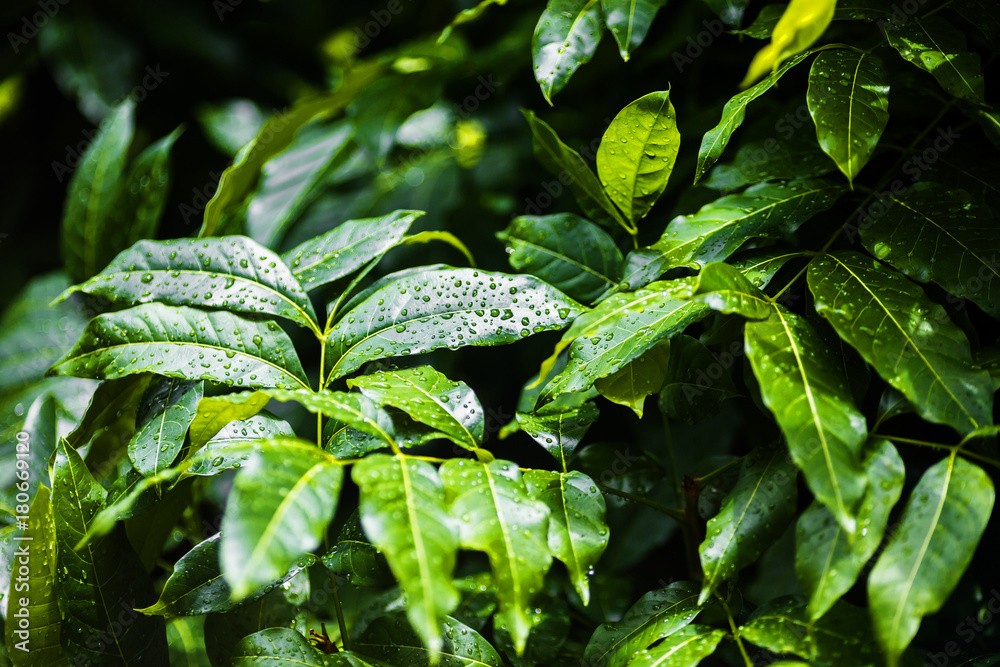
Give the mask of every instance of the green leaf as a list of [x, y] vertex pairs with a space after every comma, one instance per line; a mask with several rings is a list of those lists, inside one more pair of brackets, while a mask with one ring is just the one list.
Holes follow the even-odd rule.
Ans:
[[295, 436], [288, 423], [265, 412], [241, 420], [230, 421], [212, 436], [196, 454], [190, 457], [191, 465], [184, 471], [183, 476], [214, 476], [227, 470], [240, 468], [252, 452], [258, 448], [262, 440], [284, 436]]
[[[85, 445], [102, 430], [114, 426], [124, 415], [135, 416], [140, 401], [150, 383], [152, 376], [148, 374], [140, 374], [118, 379], [101, 382], [93, 393], [82, 418], [67, 437], [68, 444], [75, 449]], [[130, 425], [129, 435], [133, 432]]]
[[606, 25], [614, 37], [619, 48], [620, 55], [625, 62], [629, 60], [631, 50], [638, 48], [646, 37], [652, 22], [660, 8], [665, 4], [667, 0], [601, 0]]
[[367, 540], [360, 523], [360, 512], [355, 510], [341, 530], [336, 543], [322, 558], [323, 565], [332, 572], [348, 579], [352, 586], [361, 587], [384, 587], [394, 585], [395, 581], [384, 556]]
[[806, 52], [793, 57], [776, 70], [754, 86], [733, 96], [724, 106], [720, 122], [704, 135], [700, 146], [694, 180], [696, 184], [707, 171], [720, 157], [735, 130], [743, 123], [747, 105], [762, 95], [775, 85], [786, 72], [806, 59], [812, 52]]
[[596, 380], [594, 386], [606, 399], [632, 409], [641, 420], [644, 404], [647, 397], [660, 391], [667, 378], [671, 355], [670, 341], [665, 339], [610, 375]]
[[348, 380], [348, 386], [357, 389], [380, 406], [390, 405], [403, 411], [417, 421], [431, 427], [460, 446], [470, 450], [476, 450], [482, 441], [484, 432], [483, 409], [474, 392], [465, 383], [452, 381], [430, 366], [422, 366], [418, 368], [378, 372]]
[[762, 401], [775, 416], [796, 466], [801, 469], [813, 494], [832, 511], [838, 522], [852, 537], [856, 527], [855, 509], [865, 492], [866, 480], [861, 467], [861, 450], [867, 438], [866, 419], [855, 406], [846, 376], [823, 340], [806, 320], [769, 301], [734, 268], [719, 262], [703, 268], [695, 294], [715, 309], [761, 319], [747, 323], [745, 331], [746, 353], [760, 386]]
[[698, 586], [690, 582], [680, 581], [661, 589], [648, 592], [628, 610], [620, 622], [602, 624], [595, 630], [586, 647], [583, 658], [595, 667], [624, 667], [632, 662], [637, 652], [648, 648], [653, 644], [687, 626], [702, 609], [698, 602]]
[[[57, 567], [61, 575], [56, 581], [62, 624], [62, 643], [70, 659], [85, 658], [98, 664], [115, 665], [137, 664], [166, 654], [165, 625], [162, 618], [150, 618], [135, 614], [133, 608], [152, 601], [155, 595], [138, 557], [129, 545], [122, 528], [76, 551], [75, 546], [86, 533], [103, 504], [106, 492], [93, 478], [79, 454], [62, 440], [59, 445], [52, 468], [52, 505], [58, 545]], [[132, 621], [126, 629], [117, 619], [123, 614]]]
[[[609, 219], [626, 230], [631, 228], [608, 197], [598, 178], [583, 159], [579, 153], [562, 142], [554, 130], [531, 111], [522, 110], [532, 132], [535, 156], [544, 167], [554, 175], [559, 177], [561, 182], [568, 178], [567, 186], [573, 193], [579, 205], [587, 217], [599, 223]], [[592, 4], [598, 0], [586, 0]]]
[[225, 312], [207, 312], [187, 307], [173, 307], [152, 303], [98, 316], [91, 320], [74, 348], [48, 371], [47, 375], [69, 375], [99, 379], [114, 379], [141, 372], [150, 372], [169, 377], [191, 380], [205, 379], [224, 384], [252, 387], [269, 386], [286, 387], [307, 386], [305, 375], [289, 338], [274, 321], [255, 321]]
[[799, 518], [796, 529], [795, 570], [800, 584], [809, 597], [808, 614], [810, 619], [817, 620], [827, 612], [841, 596], [853, 586], [865, 565], [876, 551], [881, 542], [889, 517], [889, 513], [900, 497], [905, 475], [903, 461], [889, 441], [878, 439], [869, 442], [864, 462], [865, 475], [869, 482], [866, 493], [859, 507], [857, 515], [857, 529], [853, 536], [847, 534], [827, 508], [815, 500]]
[[406, 614], [420, 638], [414, 646], [424, 645], [433, 655], [446, 649], [440, 627], [446, 615], [455, 609], [459, 601], [459, 595], [452, 582], [459, 541], [458, 523], [448, 512], [441, 478], [433, 466], [427, 462], [396, 456], [373, 453], [354, 466], [351, 477], [359, 487], [361, 524], [370, 541], [383, 552], [393, 573], [407, 596]]
[[988, 475], [979, 467], [953, 455], [926, 470], [911, 494], [903, 515], [871, 572], [868, 582], [868, 594], [872, 618], [878, 639], [892, 666], [897, 664], [899, 657], [916, 634], [922, 618], [940, 609], [968, 566], [990, 518], [995, 496], [993, 485]]
[[809, 111], [817, 130], [817, 138], [824, 152], [830, 156], [851, 183], [871, 157], [889, 118], [888, 107], [889, 84], [882, 61], [869, 53], [843, 49], [825, 51], [819, 54], [810, 68], [807, 101]]
[[885, 32], [888, 42], [906, 60], [932, 75], [945, 90], [956, 97], [974, 103], [984, 103], [984, 83], [979, 56], [968, 50], [964, 35], [943, 17], [936, 17], [928, 22], [915, 17], [907, 21], [888, 25]]
[[736, 355], [743, 352], [742, 340], [735, 347], [717, 356], [698, 340], [688, 335], [677, 335], [669, 341], [668, 361], [663, 384], [659, 397], [659, 409], [669, 421], [694, 424], [717, 414], [723, 401], [740, 395], [735, 386], [729, 371], [736, 362]]
[[603, 20], [600, 3], [596, 0], [549, 0], [537, 24], [531, 42], [534, 75], [547, 102], [551, 105], [553, 96], [562, 89], [579, 66], [589, 61], [597, 47], [603, 33]]
[[428, 667], [435, 665], [442, 667], [502, 667], [504, 663], [491, 645], [473, 629], [450, 617], [444, 617], [434, 632], [443, 638], [440, 648], [437, 652], [427, 650], [401, 613], [381, 617], [375, 620], [353, 644], [363, 654], [397, 665], [406, 665], [410, 667]]
[[560, 597], [553, 597], [540, 600], [539, 604], [532, 609], [532, 630], [522, 656], [518, 656], [509, 633], [502, 626], [493, 624], [493, 644], [514, 667], [532, 667], [542, 665], [558, 664], [560, 657], [565, 656], [567, 649], [566, 645], [572, 624], [568, 602]]
[[[27, 528], [15, 540], [16, 549], [12, 561], [29, 570], [25, 578], [20, 570], [17, 577], [11, 576], [9, 591], [3, 591], [7, 598], [7, 608], [4, 632], [11, 663], [16, 667], [45, 667], [58, 664], [64, 658], [60, 640], [60, 613], [56, 590], [57, 568], [57, 544], [50, 489], [40, 484], [28, 511]], [[29, 627], [23, 630], [19, 627], [19, 617], [28, 619]]]
[[272, 627], [245, 637], [234, 648], [230, 664], [234, 667], [284, 667], [290, 664], [305, 667], [330, 667], [323, 654], [311, 645], [301, 633], [289, 628]]
[[270, 389], [265, 393], [279, 401], [293, 401], [312, 412], [330, 417], [380, 439], [383, 443], [391, 445], [394, 441], [394, 426], [390, 416], [373, 401], [365, 396], [353, 393], [324, 391]]
[[275, 438], [261, 443], [237, 475], [228, 499], [223, 519], [220, 561], [226, 581], [232, 588], [233, 598], [241, 601], [258, 588], [280, 579], [306, 554], [319, 545], [336, 507], [343, 471], [337, 461], [310, 443], [290, 438]]
[[167, 640], [169, 648], [170, 667], [209, 667], [210, 663], [205, 648], [204, 624], [206, 619], [203, 615], [196, 617], [176, 617], [167, 621]]
[[470, 269], [446, 269], [426, 272], [403, 278], [377, 291], [342, 316], [331, 332], [326, 359], [330, 365], [329, 378], [336, 379], [354, 371], [369, 361], [387, 357], [417, 354], [444, 347], [455, 348], [467, 345], [493, 345], [509, 343], [538, 332], [561, 328], [583, 309], [580, 305], [554, 288], [531, 276], [517, 276]]
[[669, 91], [658, 91], [646, 95], [631, 103], [619, 112], [605, 132], [597, 152], [596, 161], [598, 176], [608, 195], [634, 226], [645, 217], [665, 189], [675, 163], [680, 146], [680, 134], [677, 128], [676, 114], [669, 98]]
[[130, 99], [115, 109], [87, 148], [70, 181], [61, 226], [61, 254], [67, 270], [76, 282], [96, 274], [119, 249], [111, 241], [120, 233], [111, 226], [121, 186], [121, 181], [134, 128], [134, 104]]
[[251, 418], [265, 408], [271, 397], [262, 392], [240, 392], [226, 395], [204, 397], [199, 401], [196, 412], [189, 429], [192, 453], [197, 451], [221, 431], [227, 424]]
[[530, 496], [546, 505], [550, 511], [547, 538], [550, 552], [567, 566], [571, 580], [585, 607], [590, 602], [589, 574], [608, 544], [608, 531], [604, 498], [591, 478], [577, 471], [562, 473], [540, 470], [527, 470], [522, 477]]
[[415, 220], [424, 215], [422, 211], [410, 211], [400, 210], [384, 216], [348, 221], [339, 225], [329, 232], [311, 239], [283, 254], [282, 258], [307, 291], [352, 273], [399, 243]]
[[518, 655], [523, 652], [530, 630], [530, 606], [535, 595], [539, 593], [552, 559], [547, 542], [548, 507], [528, 495], [518, 467], [507, 461], [497, 460], [487, 464], [465, 459], [450, 459], [441, 466], [441, 477], [450, 500], [451, 514], [459, 518], [462, 547], [487, 552], [497, 587], [500, 605], [497, 620], [506, 627], [512, 638]]
[[814, 138], [798, 131], [783, 141], [772, 138], [746, 143], [738, 150], [729, 164], [716, 164], [702, 184], [706, 187], [727, 192], [761, 182], [779, 180], [810, 179], [822, 176], [834, 170], [829, 158], [820, 148]]
[[118, 303], [136, 304], [154, 302], [175, 306], [186, 306], [282, 317], [316, 330], [316, 315], [304, 290], [288, 268], [275, 253], [242, 236], [228, 236], [219, 238], [158, 241], [142, 241], [120, 254], [97, 276], [64, 292], [63, 297], [77, 291], [104, 297]]
[[702, 0], [724, 23], [730, 26], [738, 26], [741, 22], [745, 9], [751, 0]]
[[993, 391], [988, 373], [974, 368], [968, 340], [962, 331], [952, 323], [944, 309], [930, 300], [919, 287], [894, 271], [855, 252], [845, 252], [821, 257], [809, 265], [808, 282], [816, 303], [817, 312], [828, 320], [841, 337], [853, 346], [882, 377], [906, 396], [924, 418], [932, 422], [948, 424], [963, 434], [992, 423]]
[[[565, 471], [567, 460], [591, 426], [597, 420], [599, 413], [593, 402], [584, 399], [576, 400], [580, 395], [576, 394], [567, 394], [531, 412], [516, 412], [515, 416], [518, 428], [526, 433], [559, 461]], [[564, 397], [570, 400], [559, 400]]]
[[811, 47], [822, 35], [833, 18], [837, 0], [791, 0], [772, 32], [771, 41], [755, 55], [741, 84], [742, 89], [756, 82], [770, 70], [774, 72], [787, 59]]
[[994, 318], [1000, 319], [1000, 299], [995, 295], [1000, 289], [1000, 267], [996, 258], [1000, 245], [995, 234], [996, 224], [989, 209], [974, 202], [965, 191], [928, 182], [916, 183], [890, 202], [883, 215], [867, 217], [859, 226], [863, 244], [874, 255], [918, 282], [935, 282], [958, 297], [970, 299]]
[[232, 599], [231, 590], [220, 571], [220, 555], [221, 533], [217, 533], [194, 547], [178, 560], [156, 603], [138, 611], [147, 615], [178, 616], [193, 616], [216, 612], [225, 612], [261, 598], [275, 586], [283, 583], [314, 562], [316, 558], [309, 553], [293, 565], [289, 571], [276, 580], [262, 585], [242, 599]]
[[752, 451], [743, 464], [740, 476], [734, 488], [729, 492], [719, 513], [708, 522], [706, 539], [698, 546], [704, 577], [698, 604], [704, 603], [719, 585], [756, 560], [765, 549], [782, 534], [794, 516], [797, 493], [795, 468], [783, 447], [766, 448], [758, 447]]
[[611, 236], [592, 222], [570, 213], [563, 213], [546, 216], [521, 216], [514, 219], [503, 232], [497, 233], [497, 237], [506, 244], [509, 262], [512, 268], [532, 274], [559, 289], [571, 297], [583, 302], [591, 302], [610, 288], [616, 286], [621, 276], [623, 256]]
[[779, 4], [770, 4], [762, 7], [757, 16], [751, 24], [744, 29], [736, 30], [732, 30], [730, 34], [742, 35], [756, 39], [770, 39], [774, 29], [787, 7], [786, 3]]
[[687, 625], [669, 636], [652, 648], [642, 650], [628, 663], [629, 667], [695, 667], [705, 658], [712, 654], [719, 643], [728, 633], [703, 625]]
[[183, 446], [187, 432], [203, 394], [203, 383], [179, 380], [171, 378], [162, 378], [153, 382], [146, 391], [136, 421], [137, 430], [128, 446], [128, 453], [135, 469], [146, 476], [155, 475], [172, 464]]
[[182, 132], [182, 128], [177, 128], [173, 132], [157, 141], [144, 150], [133, 162], [128, 177], [124, 181], [112, 215], [113, 232], [124, 235], [115, 245], [113, 249], [128, 248], [141, 239], [156, 237], [162, 215], [168, 199], [170, 184], [170, 155], [174, 144]]
[[655, 279], [669, 269], [682, 266], [700, 268], [711, 262], [725, 260], [751, 238], [780, 238], [792, 232], [815, 215], [828, 209], [846, 189], [825, 180], [799, 180], [786, 183], [763, 183], [751, 187], [742, 193], [724, 196], [702, 207], [697, 213], [672, 219], [662, 237], [653, 245], [633, 251], [627, 257], [623, 280], [633, 289]]

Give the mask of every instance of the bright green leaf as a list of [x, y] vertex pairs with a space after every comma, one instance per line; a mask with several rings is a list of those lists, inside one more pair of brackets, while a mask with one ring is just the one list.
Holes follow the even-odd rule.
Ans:
[[146, 390], [136, 421], [137, 431], [127, 446], [129, 457], [137, 471], [145, 475], [155, 475], [172, 464], [183, 446], [187, 432], [203, 394], [203, 383], [166, 378], [161, 378], [154, 381]]
[[668, 376], [671, 356], [670, 340], [661, 342], [610, 375], [596, 380], [594, 386], [606, 399], [632, 409], [641, 420], [645, 399], [650, 395], [659, 392]]
[[771, 41], [756, 54], [741, 85], [744, 88], [754, 83], [770, 71], [774, 72], [787, 59], [809, 48], [820, 38], [833, 18], [837, 0], [791, 0], [772, 32]]

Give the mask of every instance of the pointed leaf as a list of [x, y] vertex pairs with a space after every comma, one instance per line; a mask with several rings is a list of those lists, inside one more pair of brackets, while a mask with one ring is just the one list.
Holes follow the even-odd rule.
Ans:
[[395, 584], [395, 580], [384, 557], [374, 545], [370, 543], [364, 533], [360, 523], [360, 513], [356, 509], [341, 530], [336, 543], [322, 558], [323, 565], [332, 572], [347, 578], [353, 587], [385, 587]]
[[407, 596], [406, 614], [420, 638], [413, 646], [424, 645], [432, 654], [444, 650], [445, 644], [441, 631], [441, 622], [458, 605], [459, 595], [452, 582], [459, 540], [457, 522], [447, 511], [442, 480], [433, 466], [424, 461], [373, 453], [354, 466], [351, 477], [360, 489], [361, 524], [370, 541], [383, 552], [393, 573]]
[[704, 577], [699, 603], [703, 603], [720, 584], [757, 559], [766, 548], [781, 535], [794, 516], [796, 496], [796, 470], [783, 447], [768, 448], [758, 447], [745, 460], [737, 484], [727, 496], [719, 513], [708, 522], [706, 539], [698, 546]]
[[203, 394], [203, 382], [184, 381], [171, 378], [160, 378], [153, 382], [146, 391], [136, 421], [137, 430], [128, 446], [128, 453], [135, 469], [144, 475], [155, 475], [172, 464], [183, 446], [187, 432]]
[[676, 115], [669, 98], [669, 91], [661, 91], [648, 94], [631, 103], [619, 112], [605, 132], [597, 152], [596, 161], [598, 175], [608, 195], [634, 226], [645, 217], [665, 189], [673, 169], [680, 146], [680, 134], [677, 128]]
[[808, 610], [809, 618], [816, 621], [831, 608], [837, 600], [853, 586], [865, 565], [880, 545], [889, 517], [889, 513], [900, 497], [904, 480], [903, 462], [893, 446], [887, 440], [873, 440], [868, 445], [864, 464], [866, 476], [869, 482], [865, 496], [858, 509], [858, 528], [851, 539], [827, 508], [815, 500], [799, 518], [796, 529], [795, 567], [798, 580], [809, 597]]
[[261, 586], [279, 580], [306, 554], [318, 546], [336, 508], [343, 471], [337, 461], [310, 443], [290, 438], [277, 438], [262, 442], [237, 475], [227, 502], [222, 524], [220, 560], [226, 581], [232, 588], [233, 598], [241, 601]]
[[812, 52], [806, 52], [793, 57], [776, 70], [754, 86], [733, 96], [724, 106], [720, 122], [703, 136], [699, 151], [694, 181], [696, 184], [712, 165], [718, 160], [728, 143], [733, 133], [743, 123], [747, 105], [768, 91], [786, 72], [806, 59]]
[[959, 98], [974, 103], [984, 103], [984, 83], [979, 56], [968, 50], [964, 35], [943, 17], [937, 17], [926, 21], [914, 16], [911, 20], [886, 26], [886, 36], [890, 45], [898, 51], [903, 58], [931, 74], [946, 91]]
[[810, 179], [822, 176], [834, 170], [835, 166], [817, 144], [814, 138], [800, 132], [789, 135], [785, 134], [782, 141], [772, 138], [743, 144], [733, 157], [730, 163], [716, 165], [702, 183], [706, 187], [727, 192], [760, 182], [780, 180]]
[[344, 315], [332, 329], [327, 356], [332, 380], [359, 369], [366, 362], [387, 357], [417, 354], [444, 347], [455, 348], [467, 345], [492, 345], [509, 343], [537, 332], [561, 328], [583, 309], [580, 305], [554, 288], [531, 276], [516, 276], [470, 269], [447, 269], [426, 272], [401, 279], [377, 291]]
[[381, 617], [370, 624], [354, 644], [360, 653], [397, 665], [406, 665], [410, 667], [430, 667], [434, 665], [441, 667], [502, 667], [504, 663], [493, 647], [479, 633], [451, 617], [444, 617], [436, 632], [444, 637], [439, 653], [429, 653], [402, 614], [398, 613]]
[[697, 603], [699, 591], [697, 585], [681, 580], [661, 589], [648, 592], [632, 606], [619, 622], [603, 624], [595, 630], [586, 647], [583, 658], [595, 667], [626, 667], [638, 652], [644, 650], [662, 638], [667, 637], [688, 625], [702, 609]]
[[974, 202], [966, 192], [927, 182], [914, 184], [890, 203], [882, 215], [866, 218], [859, 227], [864, 245], [874, 255], [919, 282], [935, 282], [958, 297], [970, 299], [995, 318], [1000, 319], [1000, 265], [997, 260], [1000, 244], [995, 234], [996, 224], [989, 209]]
[[316, 414], [321, 414], [343, 423], [347, 423], [353, 427], [379, 439], [384, 443], [391, 445], [394, 441], [393, 423], [389, 415], [370, 399], [362, 395], [343, 392], [296, 390], [271, 389], [266, 391], [267, 395], [280, 401], [293, 401]]
[[378, 372], [348, 380], [348, 386], [357, 389], [380, 406], [390, 405], [404, 411], [414, 419], [435, 429], [441, 434], [466, 449], [475, 450], [482, 441], [484, 430], [483, 409], [473, 391], [465, 383], [452, 381], [430, 366], [422, 366], [418, 368]]
[[566, 401], [557, 399], [531, 412], [517, 412], [515, 416], [519, 429], [526, 433], [559, 461], [565, 470], [567, 460], [591, 426], [597, 420], [599, 413], [593, 402], [584, 400], [572, 400], [577, 394], [563, 395], [570, 399]]
[[562, 473], [539, 470], [525, 471], [523, 478], [530, 496], [546, 505], [550, 510], [547, 540], [551, 553], [566, 565], [571, 580], [585, 607], [590, 603], [589, 574], [608, 544], [608, 531], [604, 498], [591, 478], [577, 471]]
[[[79, 454], [62, 439], [53, 464], [52, 506], [58, 544], [57, 568], [63, 574], [56, 579], [62, 623], [62, 643], [70, 660], [85, 658], [98, 664], [115, 665], [137, 664], [167, 654], [164, 619], [144, 617], [131, 610], [150, 602], [155, 598], [152, 586], [122, 529], [76, 551], [75, 546], [86, 533], [104, 501], [106, 492], [93, 478]], [[132, 621], [126, 628], [117, 620], [123, 612]]]
[[98, 316], [88, 324], [81, 338], [70, 352], [48, 371], [48, 375], [70, 375], [100, 379], [114, 379], [141, 372], [150, 372], [169, 377], [191, 380], [207, 379], [224, 384], [252, 387], [267, 386], [289, 387], [306, 386], [306, 378], [291, 342], [275, 322], [246, 319], [226, 312], [207, 312], [187, 307], [173, 307], [152, 303]]
[[125, 237], [114, 245], [115, 249], [130, 247], [141, 239], [156, 237], [163, 212], [167, 202], [170, 185], [170, 154], [174, 144], [182, 132], [182, 128], [178, 128], [145, 149], [132, 163], [128, 177], [124, 182], [114, 212], [114, 233], [125, 233]]
[[590, 303], [607, 290], [617, 284], [621, 276], [623, 257], [611, 236], [592, 222], [570, 213], [564, 213], [546, 216], [522, 216], [515, 218], [503, 232], [496, 236], [507, 245], [508, 260], [512, 268], [535, 275], [575, 299]]
[[121, 186], [121, 181], [134, 129], [134, 104], [130, 99], [113, 111], [86, 150], [70, 181], [62, 220], [61, 247], [62, 258], [72, 278], [77, 282], [96, 274], [119, 249], [112, 241], [119, 233], [110, 227]]
[[564, 87], [579, 66], [589, 61], [597, 47], [603, 33], [603, 19], [599, 0], [548, 0], [547, 5], [538, 22], [533, 35], [531, 45], [534, 75], [546, 100], [552, 105], [552, 97]]
[[740, 87], [746, 87], [754, 83], [770, 71], [774, 72], [786, 59], [800, 53], [811, 46], [820, 38], [833, 18], [837, 0], [791, 0], [772, 32], [771, 41], [756, 54]]
[[633, 251], [627, 257], [623, 280], [633, 289], [657, 278], [669, 269], [681, 266], [700, 268], [711, 262], [725, 260], [751, 238], [780, 238], [792, 232], [819, 212], [827, 210], [846, 189], [825, 180], [800, 180], [786, 183], [764, 183], [750, 187], [743, 193], [724, 196], [702, 207], [697, 213], [672, 220], [660, 240], [653, 245]]
[[671, 358], [670, 340], [661, 342], [610, 375], [598, 379], [594, 385], [601, 395], [613, 402], [632, 409], [641, 420], [645, 401], [649, 395], [659, 392], [666, 380]]
[[855, 348], [887, 382], [906, 395], [926, 420], [950, 425], [963, 434], [992, 423], [992, 387], [988, 373], [976, 370], [973, 365], [969, 344], [963, 332], [951, 322], [943, 308], [930, 300], [919, 287], [894, 271], [857, 253], [845, 252], [819, 258], [810, 265], [808, 276], [809, 287], [815, 299], [817, 312], [828, 320], [841, 337]]
[[[587, 217], [599, 223], [610, 220], [628, 230], [630, 227], [608, 197], [598, 178], [583, 159], [580, 154], [562, 142], [554, 130], [531, 111], [522, 110], [532, 132], [535, 156], [548, 171], [562, 179], [569, 178], [567, 185], [574, 195], [581, 208]], [[586, 0], [592, 4], [598, 0]]]
[[260, 441], [281, 436], [295, 436], [287, 422], [265, 412], [242, 420], [230, 421], [211, 437], [197, 453], [190, 457], [191, 465], [183, 472], [184, 476], [214, 476], [227, 470], [240, 468], [254, 450], [260, 445]]
[[712, 654], [719, 643], [726, 635], [725, 631], [701, 625], [687, 625], [669, 636], [652, 648], [642, 650], [628, 663], [629, 667], [695, 667], [705, 658]]
[[307, 291], [352, 273], [400, 242], [413, 222], [425, 214], [420, 211], [410, 211], [400, 210], [384, 216], [344, 222], [330, 231], [307, 241], [283, 254], [282, 258]]
[[851, 183], [872, 155], [889, 118], [888, 107], [889, 85], [884, 66], [879, 58], [868, 53], [842, 49], [820, 52], [810, 68], [807, 104], [817, 130], [817, 136], [820, 146], [834, 161]]
[[601, 0], [606, 25], [616, 40], [622, 59], [627, 62], [630, 56], [630, 52], [639, 46], [645, 38], [652, 22], [660, 8], [665, 4], [667, 0]]
[[868, 593], [872, 617], [878, 639], [891, 664], [895, 664], [917, 632], [922, 618], [940, 609], [968, 566], [990, 518], [995, 496], [992, 481], [981, 468], [953, 455], [926, 470], [912, 493], [900, 522], [869, 576]]
[[206, 239], [183, 239], [163, 241], [142, 241], [120, 254], [97, 276], [66, 291], [63, 296], [78, 291], [107, 298], [115, 302], [131, 304], [158, 302], [174, 306], [190, 306], [254, 314], [267, 314], [285, 318], [314, 329], [316, 316], [306, 293], [288, 268], [275, 253], [241, 235]]
[[[326, 662], [325, 657], [320, 651], [313, 647], [305, 637], [297, 631], [290, 628], [272, 627], [244, 637], [235, 647], [229, 664], [235, 667], [284, 667], [290, 664], [303, 667], [329, 667], [330, 663]], [[332, 664], [343, 664], [339, 661]]]
[[530, 629], [530, 604], [541, 588], [552, 559], [547, 543], [548, 507], [529, 497], [518, 467], [507, 461], [496, 460], [488, 464], [464, 459], [450, 459], [441, 466], [441, 478], [449, 496], [452, 515], [460, 518], [461, 546], [487, 552], [498, 591], [500, 606], [497, 618], [512, 636], [517, 653], [523, 652]]
[[745, 28], [738, 30], [732, 30], [730, 34], [742, 35], [756, 39], [770, 39], [774, 29], [788, 5], [784, 3], [779, 4], [770, 4], [761, 8], [757, 16], [751, 24]]

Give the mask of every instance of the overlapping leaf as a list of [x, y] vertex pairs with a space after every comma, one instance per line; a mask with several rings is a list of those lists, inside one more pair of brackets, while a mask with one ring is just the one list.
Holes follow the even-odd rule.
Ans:
[[597, 47], [603, 33], [601, 5], [598, 0], [549, 0], [539, 20], [534, 32], [531, 45], [534, 75], [546, 100], [551, 104], [553, 96], [562, 89], [579, 66], [589, 61]]
[[717, 414], [723, 401], [740, 395], [732, 380], [730, 369], [737, 361], [731, 353], [724, 352], [721, 357], [715, 355], [697, 339], [686, 335], [679, 335], [669, 341], [667, 366], [659, 398], [659, 407], [666, 418], [672, 422], [694, 424]]
[[670, 341], [665, 339], [613, 373], [596, 381], [594, 385], [601, 395], [615, 403], [631, 408], [641, 420], [643, 414], [645, 401], [648, 396], [659, 392], [667, 378], [671, 356]]
[[444, 638], [438, 653], [429, 655], [418, 637], [407, 623], [402, 614], [391, 614], [375, 620], [356, 641], [358, 652], [398, 665], [403, 664], [414, 667], [429, 667], [436, 665], [443, 667], [501, 667], [504, 663], [493, 647], [478, 632], [453, 618], [444, 617], [436, 631]]
[[696, 667], [705, 658], [713, 653], [721, 640], [727, 635], [725, 631], [702, 625], [688, 625], [668, 636], [661, 642], [653, 647], [639, 651], [629, 663], [629, 667]]
[[769, 71], [774, 71], [788, 58], [804, 51], [819, 39], [833, 18], [837, 0], [790, 0], [789, 4], [773, 29], [770, 42], [755, 55], [740, 87], [745, 87], [754, 83]]
[[539, 408], [529, 412], [518, 411], [515, 415], [518, 428], [526, 433], [559, 461], [565, 470], [567, 466], [567, 460], [599, 415], [599, 411], [592, 401], [588, 400], [586, 395], [573, 393], [563, 395]]
[[931, 74], [946, 91], [959, 98], [974, 103], [982, 103], [984, 99], [984, 83], [979, 56], [968, 50], [964, 35], [945, 19], [939, 16], [931, 20], [924, 20], [918, 17], [895, 25], [886, 30], [886, 36], [890, 45], [898, 51], [903, 58]]
[[746, 143], [740, 147], [729, 163], [716, 165], [702, 184], [707, 187], [727, 192], [761, 182], [777, 180], [809, 179], [825, 175], [835, 169], [828, 156], [822, 151], [813, 138], [802, 132], [796, 132], [782, 142], [774, 138]]
[[187, 432], [203, 394], [203, 382], [177, 380], [173, 378], [162, 378], [153, 382], [146, 391], [136, 421], [137, 431], [129, 443], [128, 453], [135, 469], [145, 475], [155, 475], [172, 464], [183, 446]]
[[160, 221], [168, 198], [170, 183], [170, 153], [182, 130], [178, 129], [150, 145], [134, 161], [120, 191], [118, 200], [113, 211], [112, 232], [125, 232], [124, 237], [116, 242], [111, 249], [128, 248], [141, 239], [156, 237]]
[[640, 46], [647, 34], [652, 22], [660, 8], [665, 4], [667, 0], [601, 0], [606, 25], [614, 37], [623, 60], [628, 62], [631, 51]]

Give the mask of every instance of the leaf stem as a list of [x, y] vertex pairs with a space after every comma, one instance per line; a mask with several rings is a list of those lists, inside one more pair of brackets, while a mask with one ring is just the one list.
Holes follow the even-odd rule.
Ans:
[[964, 456], [992, 465], [1000, 469], [1000, 461], [962, 448], [965, 441], [957, 445], [950, 445], [926, 441], [887, 434], [877, 433], [873, 433], [871, 437], [879, 437], [902, 443], [948, 451], [953, 455], [960, 453]]
[[746, 457], [744, 456], [735, 459], [712, 471], [703, 476], [697, 478], [697, 482], [702, 489], [715, 478], [725, 473], [732, 468], [742, 464], [742, 463]]
[[332, 596], [341, 635], [341, 640], [345, 651], [350, 651], [351, 649], [346, 623], [343, 612], [341, 601], [339, 597], [339, 589], [334, 572], [327, 570], [329, 575], [332, 587]]
[[683, 511], [668, 507], [645, 498], [598, 483], [597, 486], [604, 492], [645, 505], [655, 510], [673, 518], [679, 522], [683, 523], [685, 519], [685, 515]]
[[742, 656], [746, 667], [754, 667], [754, 663], [749, 656], [744, 646], [734, 619], [730, 609], [727, 603], [721, 596], [717, 596], [721, 603], [725, 611], [731, 630], [732, 634]]

